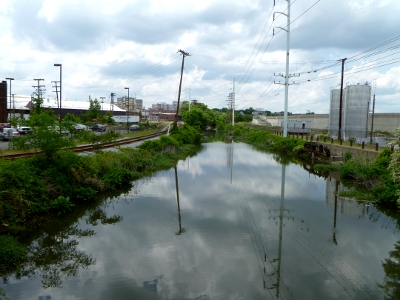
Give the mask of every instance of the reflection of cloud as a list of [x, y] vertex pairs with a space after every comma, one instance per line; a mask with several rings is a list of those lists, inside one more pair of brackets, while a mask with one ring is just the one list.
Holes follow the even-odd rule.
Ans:
[[[43, 290], [32, 284], [32, 294], [50, 295], [54, 298], [117, 299], [206, 299], [274, 299], [275, 290], [264, 290], [264, 280], [267, 287], [276, 286], [279, 236], [279, 210], [282, 167], [275, 163], [271, 155], [254, 151], [247, 145], [235, 144], [233, 164], [233, 183], [230, 182], [230, 167], [226, 165], [226, 144], [205, 145], [205, 150], [190, 159], [190, 168], [197, 165], [202, 171], [193, 178], [186, 166], [180, 165], [178, 169], [180, 204], [182, 226], [188, 230], [180, 236], [175, 235], [179, 225], [174, 170], [162, 171], [153, 176], [151, 181], [143, 180], [137, 182], [138, 193], [116, 199], [106, 210], [108, 216], [121, 215], [122, 222], [112, 226], [99, 223], [96, 227], [96, 236], [81, 238], [78, 249], [92, 254], [97, 264], [79, 272], [79, 277], [66, 281], [62, 290], [55, 289]], [[283, 299], [306, 299], [348, 298], [365, 297], [368, 283], [382, 282], [383, 274], [380, 259], [386, 257], [397, 237], [382, 230], [379, 225], [366, 218], [358, 219], [343, 215], [338, 221], [337, 246], [331, 242], [333, 222], [333, 208], [325, 205], [325, 180], [308, 174], [301, 166], [292, 164], [286, 167], [285, 206], [285, 217], [283, 222], [280, 293]], [[21, 292], [22, 282], [14, 282], [8, 286], [13, 286], [15, 295]], [[82, 218], [81, 227], [89, 226]], [[212, 157], [213, 164], [207, 161]]]

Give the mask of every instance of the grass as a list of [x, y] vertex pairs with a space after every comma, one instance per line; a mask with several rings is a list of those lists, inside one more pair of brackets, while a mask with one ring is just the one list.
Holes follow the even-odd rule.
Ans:
[[364, 201], [375, 202], [376, 200], [376, 199], [372, 193], [358, 190], [350, 190], [348, 191], [340, 191], [339, 194], [340, 197], [351, 198], [353, 198], [360, 201]]

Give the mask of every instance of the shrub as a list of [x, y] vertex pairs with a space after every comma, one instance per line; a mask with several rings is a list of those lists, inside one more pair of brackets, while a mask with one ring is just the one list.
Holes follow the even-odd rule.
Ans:
[[66, 211], [70, 211], [72, 206], [74, 206], [75, 205], [71, 203], [69, 197], [58, 196], [55, 200], [52, 201], [51, 206], [54, 209], [60, 212], [65, 213]]
[[13, 271], [18, 268], [21, 263], [26, 259], [26, 249], [16, 241], [13, 237], [7, 236], [0, 236], [0, 274], [5, 275]]
[[114, 167], [113, 167], [104, 175], [103, 179], [106, 189], [110, 190], [114, 190], [125, 185], [129, 184], [133, 179], [131, 172], [125, 169]]
[[343, 157], [343, 160], [345, 163], [349, 161], [352, 157], [352, 153], [349, 151], [345, 152], [345, 153]]
[[201, 142], [201, 138], [202, 140], [201, 134], [193, 127], [189, 125], [186, 124], [182, 127], [180, 127], [171, 131], [170, 133], [171, 135], [180, 145], [184, 144], [188, 144], [199, 145]]

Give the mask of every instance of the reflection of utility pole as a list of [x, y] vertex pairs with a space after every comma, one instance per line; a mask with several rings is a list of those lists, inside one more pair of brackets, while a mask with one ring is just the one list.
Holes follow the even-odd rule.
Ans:
[[281, 196], [279, 214], [279, 221], [280, 219], [279, 228], [279, 239], [278, 254], [278, 258], [272, 262], [277, 261], [278, 261], [277, 274], [277, 280], [276, 284], [273, 285], [276, 290], [276, 297], [279, 298], [280, 296], [280, 291], [281, 271], [282, 253], [283, 231], [283, 223], [284, 213], [285, 211], [289, 212], [292, 210], [286, 209], [284, 208], [284, 204], [285, 182], [285, 178], [286, 166], [282, 165], [281, 189]]
[[282, 165], [281, 187], [281, 192], [280, 211], [280, 215], [279, 220], [280, 218], [279, 233], [279, 237], [278, 258], [277, 278], [276, 291], [276, 297], [279, 298], [279, 297], [280, 289], [279, 291], [281, 274], [280, 272], [281, 268], [281, 263], [282, 243], [282, 231], [284, 212], [284, 202], [285, 182], [285, 176], [286, 166]]
[[231, 144], [229, 148], [228, 149], [228, 163], [230, 166], [230, 182], [232, 185], [233, 171], [233, 160], [234, 150], [233, 145], [234, 147], [233, 139], [231, 139]]
[[186, 229], [182, 228], [181, 221], [180, 207], [179, 194], [178, 180], [177, 167], [175, 166], [174, 168], [175, 172], [176, 190], [177, 199], [178, 213], [179, 226], [179, 230], [176, 234], [176, 235], [180, 235], [186, 231], [184, 230]]
[[336, 226], [337, 214], [338, 196], [338, 192], [339, 182], [340, 181], [336, 180], [335, 187], [335, 193], [334, 214], [334, 218], [333, 235], [333, 242], [336, 246], [338, 243], [337, 244], [336, 234], [337, 231]]

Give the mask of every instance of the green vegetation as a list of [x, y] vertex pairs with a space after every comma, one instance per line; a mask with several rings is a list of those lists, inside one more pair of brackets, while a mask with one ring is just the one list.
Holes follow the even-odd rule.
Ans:
[[[16, 241], [14, 237], [8, 236], [0, 236], [0, 274], [5, 274], [13, 270], [17, 269], [20, 265], [26, 258], [26, 249]], [[1, 292], [0, 295], [1, 297]]]
[[240, 142], [244, 142], [252, 145], [258, 149], [265, 151], [269, 151], [286, 155], [293, 155], [297, 151], [298, 155], [301, 155], [298, 150], [300, 147], [302, 150], [305, 140], [294, 138], [290, 138], [288, 137], [284, 138], [273, 133], [269, 131], [246, 127], [243, 123], [239, 123], [232, 127], [230, 124], [223, 127], [218, 128], [217, 131], [219, 137], [224, 136], [233, 135], [235, 141]]
[[23, 224], [33, 217], [51, 211], [62, 213], [70, 210], [73, 205], [77, 205], [83, 201], [93, 201], [100, 192], [116, 190], [131, 183], [135, 179], [148, 175], [157, 170], [174, 166], [179, 158], [184, 157], [193, 152], [200, 143], [201, 136], [193, 127], [186, 125], [171, 133], [171, 136], [164, 136], [157, 140], [146, 142], [136, 149], [126, 148], [121, 148], [119, 152], [99, 151], [94, 155], [81, 156], [67, 150], [54, 150], [51, 155], [44, 155], [13, 161], [0, 160], [0, 167], [2, 171], [0, 175], [0, 224], [9, 228], [19, 224]]

